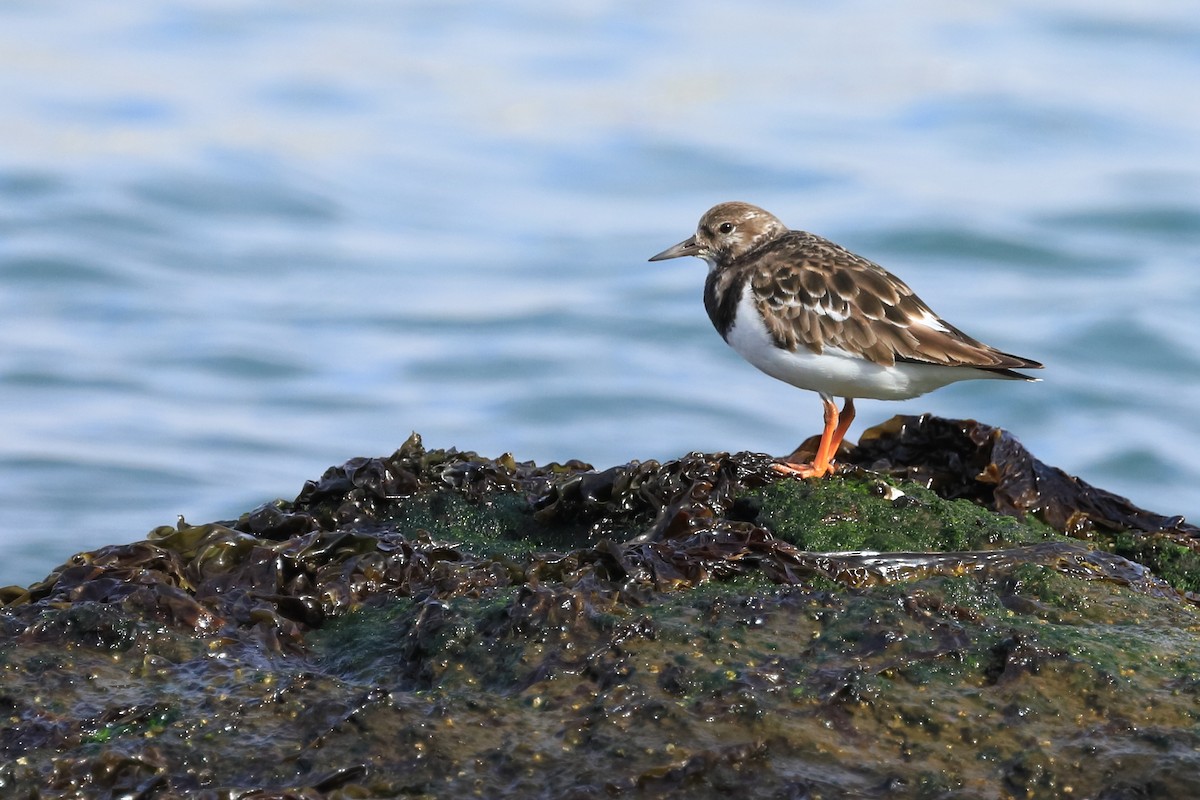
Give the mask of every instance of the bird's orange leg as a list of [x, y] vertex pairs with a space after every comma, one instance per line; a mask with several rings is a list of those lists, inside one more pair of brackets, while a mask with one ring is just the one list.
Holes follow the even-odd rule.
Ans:
[[816, 455], [811, 463], [795, 463], [785, 460], [771, 466], [774, 470], [783, 474], [800, 478], [819, 478], [835, 470], [837, 466], [832, 462], [856, 414], [852, 398], [846, 398], [845, 406], [840, 414], [832, 397], [821, 395], [824, 408], [824, 427]]
[[846, 434], [856, 415], [853, 398], [847, 397], [843, 408], [840, 414], [838, 424], [833, 436], [829, 457], [831, 461], [836, 454]]

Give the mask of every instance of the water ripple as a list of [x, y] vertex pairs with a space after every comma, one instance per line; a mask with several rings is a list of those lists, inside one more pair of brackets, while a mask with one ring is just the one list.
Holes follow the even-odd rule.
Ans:
[[601, 466], [698, 450], [787, 451], [820, 426], [818, 399], [760, 375], [723, 345], [702, 311], [703, 263], [646, 264], [646, 257], [687, 236], [705, 207], [729, 198], [758, 202], [793, 224], [833, 238], [900, 274], [945, 317], [988, 342], [1047, 362], [1042, 384], [967, 383], [906, 403], [862, 403], [863, 425], [900, 412], [976, 417], [1012, 430], [1038, 455], [1160, 511], [1199, 517], [1196, 408], [1200, 405], [1200, 271], [1200, 106], [1184, 102], [1200, 79], [1188, 4], [1055, 7], [1040, 5], [795, 6], [752, 0], [733, 15], [719, 6], [514, 3], [296, 5], [275, 0], [250, 6], [172, 1], [116, 7], [7, 4], [0, 11], [0, 319], [0, 534], [1, 582], [34, 580], [75, 550], [132, 539], [182, 513], [197, 521], [220, 518], [297, 491], [304, 480], [354, 455], [389, 453], [415, 428], [431, 443], [547, 461], [578, 457]]

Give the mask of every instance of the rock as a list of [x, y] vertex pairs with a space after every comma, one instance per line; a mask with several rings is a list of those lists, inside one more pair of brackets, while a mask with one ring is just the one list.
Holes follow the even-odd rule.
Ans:
[[762, 454], [690, 454], [673, 462], [634, 462], [599, 472], [579, 462], [543, 466], [451, 450], [426, 450], [416, 434], [389, 458], [354, 459], [305, 485], [295, 501], [270, 503], [234, 521], [158, 528], [142, 541], [79, 554], [38, 585], [0, 589], [0, 663], [4, 665], [1, 787], [12, 797], [608, 797], [632, 792], [644, 797], [951, 797], [1184, 797], [1200, 791], [1196, 734], [1200, 620], [1194, 596], [1196, 527], [1148, 512], [1037, 461], [1008, 433], [969, 421], [898, 417], [868, 432], [834, 478], [812, 483], [779, 478]]

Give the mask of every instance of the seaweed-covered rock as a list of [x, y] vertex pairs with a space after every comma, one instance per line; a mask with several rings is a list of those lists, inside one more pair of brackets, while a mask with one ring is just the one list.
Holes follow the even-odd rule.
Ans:
[[810, 483], [780, 478], [765, 455], [692, 453], [672, 462], [634, 462], [599, 472], [580, 462], [545, 465], [424, 447], [416, 434], [390, 457], [354, 459], [306, 484], [294, 501], [269, 503], [232, 521], [158, 528], [144, 540], [77, 555], [38, 585], [0, 589], [0, 651], [6, 724], [0, 731], [0, 784], [6, 797], [501, 797], [718, 796], [734, 791], [747, 797], [1182, 797], [1200, 790], [1196, 737], [1200, 616], [1193, 601], [1196, 527], [1140, 509], [1037, 461], [1008, 434], [970, 421], [898, 417], [867, 433], [834, 478]]

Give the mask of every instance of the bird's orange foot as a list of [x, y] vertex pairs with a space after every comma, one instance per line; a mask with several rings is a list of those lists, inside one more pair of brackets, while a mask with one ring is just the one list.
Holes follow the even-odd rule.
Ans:
[[785, 461], [780, 461], [772, 464], [771, 469], [785, 476], [801, 479], [820, 478], [836, 471], [837, 465], [830, 462], [823, 465], [811, 463], [793, 463]]

